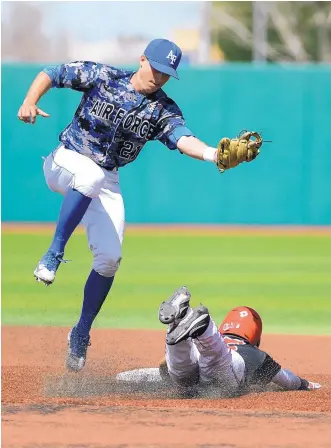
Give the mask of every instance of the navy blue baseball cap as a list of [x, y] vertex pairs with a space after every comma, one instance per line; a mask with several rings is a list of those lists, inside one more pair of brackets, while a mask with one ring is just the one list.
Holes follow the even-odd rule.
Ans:
[[178, 73], [176, 71], [179, 64], [182, 56], [182, 52], [180, 48], [174, 43], [168, 40], [164, 39], [155, 39], [150, 42], [146, 48], [144, 54], [153, 68], [158, 71], [179, 79]]

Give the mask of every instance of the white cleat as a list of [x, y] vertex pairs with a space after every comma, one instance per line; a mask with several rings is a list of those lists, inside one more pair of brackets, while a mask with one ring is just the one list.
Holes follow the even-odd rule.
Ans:
[[35, 279], [39, 282], [43, 282], [47, 286], [51, 285], [54, 281], [57, 270], [61, 262], [67, 262], [63, 258], [64, 253], [56, 253], [48, 251], [39, 262], [34, 272]]
[[55, 272], [51, 271], [48, 271], [46, 267], [43, 265], [38, 264], [37, 268], [35, 269], [34, 274], [35, 277], [37, 282], [41, 283], [41, 282], [45, 284], [47, 286], [51, 285], [54, 282], [55, 278]]

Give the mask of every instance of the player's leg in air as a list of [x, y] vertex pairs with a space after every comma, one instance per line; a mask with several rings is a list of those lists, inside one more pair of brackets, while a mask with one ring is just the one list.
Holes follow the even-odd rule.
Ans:
[[65, 247], [70, 237], [78, 225], [81, 221], [93, 198], [97, 198], [103, 186], [105, 175], [103, 169], [86, 156], [67, 150], [61, 146], [49, 155], [44, 164], [44, 173], [46, 181], [51, 190], [61, 192], [64, 196], [52, 241], [48, 249], [39, 262], [34, 272], [35, 279], [49, 285], [54, 282], [57, 269], [63, 260]]
[[176, 291], [168, 301], [162, 303], [159, 309], [159, 320], [168, 326], [166, 338], [166, 361], [168, 372], [174, 383], [188, 390], [198, 382], [204, 385], [213, 384], [219, 386], [224, 393], [235, 394], [238, 390], [239, 384], [232, 367], [232, 359], [230, 350], [220, 334], [206, 307], [202, 305], [192, 309], [189, 305], [190, 294], [185, 286]]
[[59, 264], [62, 259], [65, 246], [70, 236], [81, 220], [85, 227], [88, 237], [89, 246], [94, 258], [92, 269], [85, 284], [83, 305], [81, 315], [77, 323], [68, 335], [69, 349], [66, 365], [69, 370], [78, 371], [84, 367], [87, 349], [90, 342], [89, 333], [93, 322], [110, 290], [121, 259], [121, 250], [124, 228], [124, 205], [119, 186], [117, 171], [106, 171], [99, 167], [90, 159], [78, 153], [60, 147], [45, 160], [44, 171], [47, 184], [51, 189], [64, 195], [64, 199], [52, 244], [43, 258], [39, 263], [35, 273], [43, 281], [53, 282]]

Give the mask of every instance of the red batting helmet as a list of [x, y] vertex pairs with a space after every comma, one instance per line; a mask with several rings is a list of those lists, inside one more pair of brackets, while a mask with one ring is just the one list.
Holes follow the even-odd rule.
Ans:
[[253, 345], [258, 347], [260, 345], [260, 341], [262, 332], [262, 322], [261, 318], [257, 312], [253, 309], [249, 307], [244, 306], [240, 306], [233, 309], [229, 312], [221, 324], [219, 328], [219, 332], [223, 335], [234, 335], [239, 336], [243, 338]]

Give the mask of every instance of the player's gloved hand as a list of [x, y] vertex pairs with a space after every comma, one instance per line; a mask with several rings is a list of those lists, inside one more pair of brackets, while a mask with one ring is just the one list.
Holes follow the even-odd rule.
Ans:
[[321, 385], [319, 383], [309, 382], [308, 389], [308, 390], [312, 390], [321, 388]]
[[218, 144], [216, 158], [216, 162], [218, 169], [222, 172], [231, 168], [233, 168], [243, 162], [249, 162], [255, 159], [259, 153], [259, 149], [262, 145], [263, 141], [261, 134], [254, 132], [242, 131], [239, 136], [233, 139], [226, 138], [222, 138]]
[[39, 108], [38, 108], [36, 104], [32, 104], [28, 102], [24, 101], [18, 112], [18, 119], [26, 123], [34, 124], [36, 120], [37, 115], [48, 118], [50, 115], [45, 112]]

